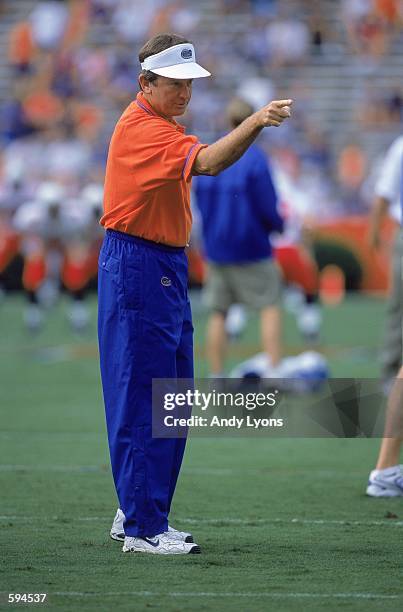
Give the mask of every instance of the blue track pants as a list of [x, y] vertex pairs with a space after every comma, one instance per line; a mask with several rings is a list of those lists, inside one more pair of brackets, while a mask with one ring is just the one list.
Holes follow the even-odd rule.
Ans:
[[125, 533], [130, 536], [151, 537], [167, 530], [169, 512], [185, 448], [186, 439], [152, 439], [152, 378], [193, 378], [193, 330], [190, 305], [187, 293], [187, 259], [183, 249], [161, 245], [108, 229], [99, 257], [98, 318], [98, 330], [101, 373], [112, 471], [120, 506], [126, 516]]

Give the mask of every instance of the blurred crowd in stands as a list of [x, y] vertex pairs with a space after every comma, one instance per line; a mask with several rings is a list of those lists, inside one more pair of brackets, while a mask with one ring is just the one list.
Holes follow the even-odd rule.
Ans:
[[[312, 91], [297, 77], [289, 92], [277, 87], [283, 71], [296, 69], [340, 53], [347, 54], [352, 65], [364, 66], [369, 75], [389, 52], [395, 40], [401, 36], [403, 17], [402, 0], [231, 0], [90, 0], [40, 0], [32, 3], [30, 12], [8, 32], [9, 94], [0, 104], [0, 208], [3, 219], [11, 220], [17, 208], [27, 200], [35, 198], [42, 182], [58, 183], [67, 199], [78, 198], [85, 185], [102, 185], [109, 138], [116, 119], [138, 91], [137, 80], [139, 69], [137, 53], [144, 41], [157, 32], [172, 31], [180, 33], [195, 42], [198, 60], [212, 72], [213, 79], [202, 79], [195, 86], [195, 94], [184, 121], [189, 131], [197, 134], [202, 142], [210, 142], [228, 130], [224, 108], [234, 93], [258, 107], [277, 97], [294, 97], [295, 103], [293, 120], [278, 130], [266, 130], [260, 141], [281, 176], [279, 182], [300, 193], [307, 216], [334, 215], [365, 212], [368, 205], [368, 160], [365, 150], [353, 139], [338, 151], [332, 147], [327, 125], [317, 121], [310, 111]], [[351, 106], [352, 118], [359, 130], [391, 128], [398, 134], [403, 121], [401, 77], [392, 91], [385, 90], [380, 98], [369, 91], [362, 108]], [[336, 12], [338, 28], [330, 28], [327, 12], [331, 5]], [[0, 1], [0, 13], [9, 10], [10, 3]]]
[[[392, 40], [399, 35], [403, 12], [402, 0], [343, 0], [339, 2], [340, 23], [344, 24], [345, 36], [341, 41], [339, 32], [330, 31], [324, 13], [328, 4], [315, 0], [216, 0], [201, 3], [179, 0], [53, 0], [39, 0], [23, 22], [17, 23], [9, 34], [10, 96], [1, 105], [0, 132], [4, 164], [18, 156], [25, 163], [27, 180], [58, 179], [71, 190], [78, 189], [86, 181], [102, 181], [109, 136], [115, 119], [136, 94], [139, 68], [136, 52], [146, 39], [159, 31], [177, 31], [195, 41], [199, 58], [215, 77], [197, 84], [197, 90], [185, 120], [189, 129], [208, 142], [229, 128], [222, 110], [228, 98], [236, 92], [258, 106], [283, 92], [275, 90], [276, 75], [286, 67], [309, 63], [313, 57], [330, 52], [342, 42], [350, 46], [351, 52], [367, 62], [387, 53]], [[334, 161], [324, 126], [318, 126], [309, 115], [309, 93], [297, 82], [292, 92], [296, 100], [294, 121], [275, 134], [265, 135], [266, 146], [275, 159], [297, 154], [302, 165], [328, 181], [329, 175], [347, 191], [364, 175], [365, 157], [351, 145]], [[385, 93], [385, 100], [369, 100], [357, 119], [364, 126], [372, 122], [385, 125], [402, 123], [402, 93], [398, 86], [395, 91]], [[354, 180], [346, 182], [344, 165], [353, 161], [355, 165]]]

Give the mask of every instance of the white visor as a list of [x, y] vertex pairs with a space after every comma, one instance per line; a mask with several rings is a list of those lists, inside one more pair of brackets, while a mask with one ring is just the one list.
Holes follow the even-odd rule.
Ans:
[[211, 76], [211, 73], [206, 70], [198, 64], [196, 62], [194, 46], [188, 43], [173, 46], [165, 50], [151, 56], [147, 57], [141, 65], [141, 69], [151, 71], [158, 75], [176, 79], [191, 79]]

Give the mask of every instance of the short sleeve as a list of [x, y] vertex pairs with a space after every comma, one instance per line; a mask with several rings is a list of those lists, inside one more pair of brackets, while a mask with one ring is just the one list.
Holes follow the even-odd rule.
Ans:
[[183, 170], [183, 177], [185, 181], [189, 181], [192, 177], [192, 171], [195, 160], [200, 150], [207, 147], [209, 145], [196, 142], [190, 149], [188, 155], [185, 161], [185, 164]]
[[133, 170], [136, 182], [141, 189], [148, 190], [158, 188], [171, 181], [190, 180], [192, 167], [199, 150], [205, 146], [201, 144], [196, 136], [184, 134], [181, 130], [163, 120], [154, 118], [145, 122], [141, 129], [132, 134], [130, 130], [125, 131], [126, 147]]

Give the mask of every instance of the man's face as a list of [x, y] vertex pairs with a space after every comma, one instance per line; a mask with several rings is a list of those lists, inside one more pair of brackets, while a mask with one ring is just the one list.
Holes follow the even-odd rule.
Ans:
[[168, 118], [183, 115], [191, 98], [192, 90], [192, 79], [173, 79], [161, 76], [159, 76], [156, 80], [143, 87], [144, 94], [157, 113]]

